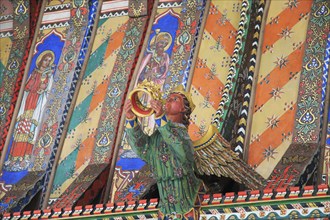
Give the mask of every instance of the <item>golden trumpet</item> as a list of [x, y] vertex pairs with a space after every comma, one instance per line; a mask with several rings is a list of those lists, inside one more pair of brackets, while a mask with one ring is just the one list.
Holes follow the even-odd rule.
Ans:
[[162, 98], [162, 94], [160, 86], [150, 81], [145, 80], [136, 86], [129, 94], [129, 99], [131, 100], [132, 104], [132, 110], [137, 116], [142, 117], [147, 117], [153, 114], [154, 110], [150, 107], [150, 100], [154, 99], [155, 100], [160, 100], [163, 102]]

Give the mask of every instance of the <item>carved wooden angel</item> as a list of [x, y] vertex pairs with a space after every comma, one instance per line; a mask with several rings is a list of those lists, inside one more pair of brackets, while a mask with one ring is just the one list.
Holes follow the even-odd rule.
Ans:
[[[150, 167], [154, 181], [139, 183], [139, 186], [153, 182], [157, 183], [160, 200], [159, 208], [162, 212], [167, 214], [175, 212], [183, 214], [189, 211], [194, 204], [197, 195], [201, 185], [201, 180], [196, 176], [211, 175], [220, 177], [223, 176], [231, 178], [237, 182], [244, 184], [249, 188], [256, 189], [261, 188], [264, 184], [263, 178], [242, 161], [238, 157], [234, 152], [230, 150], [228, 143], [217, 134], [215, 127], [211, 126], [208, 132], [204, 137], [193, 144], [188, 134], [187, 130], [190, 115], [195, 106], [192, 101], [190, 93], [184, 91], [183, 86], [179, 86], [170, 93], [166, 99], [165, 103], [159, 100], [151, 99], [149, 106], [153, 111], [155, 115], [155, 121], [157, 128], [151, 136], [144, 134], [138, 122], [133, 106], [140, 106], [130, 100], [126, 101], [125, 110], [127, 119], [126, 123], [127, 141], [140, 158], [146, 161]], [[148, 186], [140, 188], [143, 190], [148, 190]], [[130, 185], [130, 189], [134, 189], [134, 186]]]

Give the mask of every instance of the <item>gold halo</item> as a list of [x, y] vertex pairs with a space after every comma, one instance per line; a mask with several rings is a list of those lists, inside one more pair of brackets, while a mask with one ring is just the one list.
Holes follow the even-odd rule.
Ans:
[[170, 46], [172, 42], [172, 36], [167, 32], [158, 32], [160, 33], [156, 33], [152, 38], [150, 41], [150, 46], [152, 46], [159, 37], [166, 36], [169, 38], [168, 44], [164, 47], [164, 51], [166, 51]]
[[53, 58], [49, 65], [50, 66], [54, 63], [55, 57], [55, 55], [53, 51], [50, 50], [46, 50], [44, 51], [37, 57], [36, 61], [36, 65], [39, 69], [39, 66], [38, 65], [42, 58], [45, 54], [50, 53]]

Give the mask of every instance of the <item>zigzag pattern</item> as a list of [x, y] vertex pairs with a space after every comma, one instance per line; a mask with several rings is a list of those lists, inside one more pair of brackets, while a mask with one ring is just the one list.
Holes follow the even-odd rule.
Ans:
[[1, 32], [0, 34], [0, 38], [4, 38], [13, 36], [13, 32], [11, 31], [7, 32]]
[[114, 11], [107, 13], [105, 13], [100, 16], [100, 19], [104, 19], [112, 17], [127, 16], [128, 14], [128, 10], [121, 10], [123, 11], [112, 12]]
[[40, 30], [52, 29], [65, 27], [68, 26], [69, 26], [69, 22], [67, 20], [66, 22], [62, 22], [50, 24], [46, 24], [41, 26]]
[[160, 3], [158, 4], [158, 8], [165, 8], [176, 7], [180, 7], [182, 4], [182, 2], [177, 3], [179, 2], [173, 2], [171, 3]]
[[227, 114], [229, 104], [232, 98], [231, 95], [235, 88], [234, 83], [238, 75], [238, 65], [241, 60], [239, 53], [244, 50], [244, 46], [245, 42], [242, 40], [244, 35], [246, 34], [244, 26], [248, 22], [247, 13], [248, 9], [249, 11], [250, 4], [248, 0], [244, 0], [242, 3], [239, 25], [235, 43], [233, 55], [232, 55], [230, 67], [225, 86], [223, 91], [221, 100], [212, 123], [217, 127], [220, 132], [222, 130], [223, 122]]
[[45, 7], [44, 12], [58, 11], [59, 10], [70, 9], [71, 3], [66, 3], [68, 4], [62, 4], [58, 5], [50, 6]]
[[244, 95], [244, 99], [240, 115], [239, 121], [236, 141], [234, 151], [242, 155], [243, 154], [245, 137], [246, 137], [246, 131], [247, 121], [249, 110], [250, 100], [251, 96], [251, 92], [253, 84], [253, 78], [255, 71], [257, 51], [259, 46], [258, 44], [260, 36], [261, 24], [265, 5], [264, 0], [259, 1], [259, 6], [257, 11], [257, 15], [256, 22], [254, 30], [255, 30], [253, 38], [251, 54], [250, 65], [248, 70], [247, 83], [245, 87]]
[[11, 14], [6, 15], [0, 16], [0, 21], [4, 20], [8, 20], [13, 19], [13, 15]]

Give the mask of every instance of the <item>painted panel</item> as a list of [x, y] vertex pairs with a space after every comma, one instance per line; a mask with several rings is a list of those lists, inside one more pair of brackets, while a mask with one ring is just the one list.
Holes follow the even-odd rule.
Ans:
[[203, 136], [212, 122], [212, 119], [218, 107], [226, 81], [230, 66], [231, 57], [233, 53], [237, 29], [239, 24], [241, 4], [241, 0], [235, 1], [211, 1], [211, 3], [206, 22], [203, 36], [192, 79], [191, 92], [193, 100], [196, 105], [195, 109], [191, 116], [192, 122], [189, 127], [189, 134], [192, 140], [197, 140]]
[[[149, 37], [147, 46], [144, 50], [144, 55], [141, 64], [138, 69], [134, 86], [146, 79], [152, 80], [159, 85], [161, 89], [165, 94], [180, 84], [187, 85], [192, 59], [195, 49], [205, 5], [205, 1], [195, 1], [191, 4], [185, 1], [179, 2], [170, 2], [160, 1], [153, 23]], [[131, 149], [126, 140], [126, 135], [124, 131], [119, 148], [112, 185], [112, 187], [109, 199], [111, 201], [135, 199], [139, 198], [142, 194], [149, 190], [154, 181], [150, 180], [150, 173], [149, 168]], [[154, 130], [153, 115], [140, 121], [146, 133], [151, 134]]]
[[[257, 80], [255, 99], [253, 110], [251, 134], [250, 139], [248, 157], [248, 163], [259, 173], [265, 178], [269, 178], [268, 177], [291, 143], [298, 92], [300, 73], [302, 70], [302, 59], [304, 52], [304, 46], [310, 10], [311, 10], [312, 1], [300, 1], [299, 4], [290, 4], [286, 1], [271, 1], [270, 8], [267, 17], [263, 40], [259, 74]], [[286, 19], [288, 15], [292, 19]]]
[[[47, 178], [44, 172], [51, 169], [53, 159], [57, 149], [57, 145], [62, 133], [62, 129], [75, 87], [81, 68], [81, 63], [84, 59], [83, 55], [87, 49], [88, 44], [84, 39], [88, 40], [91, 36], [85, 36], [85, 31], [91, 28], [86, 28], [88, 21], [89, 10], [86, 1], [75, 1], [68, 5], [63, 1], [64, 5], [54, 6], [47, 5], [44, 9], [43, 18], [38, 31], [37, 43], [35, 44], [29, 70], [27, 73], [27, 79], [24, 83], [24, 93], [21, 98], [18, 114], [15, 120], [15, 127], [11, 137], [1, 178], [6, 184], [13, 184], [12, 189], [7, 192], [1, 199], [3, 203], [8, 204], [6, 208], [13, 211], [22, 209], [33, 197], [41, 188]], [[49, 15], [57, 19], [52, 23], [46, 19]], [[80, 61], [78, 62], [78, 53]]]
[[327, 44], [330, 25], [330, 2], [323, 0], [315, 0], [313, 3], [306, 36], [305, 48], [302, 66], [303, 67], [299, 83], [297, 105], [297, 109], [294, 117], [295, 119], [294, 128], [292, 136], [292, 143], [286, 151], [281, 160], [276, 166], [269, 179], [269, 187], [284, 187], [296, 185], [301, 186], [307, 182], [312, 177], [315, 170], [319, 164], [320, 152], [320, 146], [324, 108], [325, 92], [327, 83], [329, 58], [326, 54], [328, 43]]
[[[93, 44], [91, 53], [82, 82], [66, 136], [52, 187], [48, 204], [55, 207], [59, 206], [63, 207], [69, 204], [60, 201], [65, 199], [68, 196], [66, 190], [74, 185], [78, 185], [76, 181], [89, 164], [98, 164], [109, 160], [110, 149], [104, 149], [103, 160], [100, 158], [93, 159], [93, 152], [97, 146], [96, 136], [101, 117], [101, 111], [107, 95], [107, 89], [110, 82], [115, 61], [123, 41], [127, 26], [128, 18], [127, 12], [128, 8], [128, 1], [121, 1], [122, 4], [115, 5], [110, 2], [103, 3], [95, 38]], [[74, 202], [72, 195], [70, 199]]]
[[[0, 54], [0, 85], [2, 85], [2, 80], [8, 61], [12, 45], [13, 20], [13, 6], [9, 0], [5, 0], [0, 2], [0, 10], [1, 14], [0, 19], [0, 43], [1, 47]], [[4, 109], [0, 109], [0, 114], [4, 114]]]
[[[7, 13], [12, 10], [12, 14], [1, 16], [3, 20], [0, 21], [1, 30], [0, 28], [1, 36], [6, 38], [11, 36], [11, 43], [9, 56], [6, 61], [0, 62], [0, 70], [2, 73], [0, 77], [0, 100], [1, 104], [0, 111], [0, 152], [3, 149], [8, 133], [9, 126], [11, 122], [13, 112], [16, 102], [20, 85], [16, 85], [21, 82], [24, 72], [25, 71], [20, 71], [22, 66], [24, 67], [24, 59], [25, 51], [29, 49], [27, 46], [29, 41], [30, 32], [29, 30], [31, 22], [30, 21], [30, 16], [31, 10], [29, 1], [20, 0], [22, 1], [16, 1], [11, 3], [7, 1], [1, 2], [2, 10], [7, 11]], [[9, 42], [4, 41], [3, 43], [7, 43], [3, 46], [8, 49], [8, 44]], [[5, 62], [7, 66], [3, 66]]]

